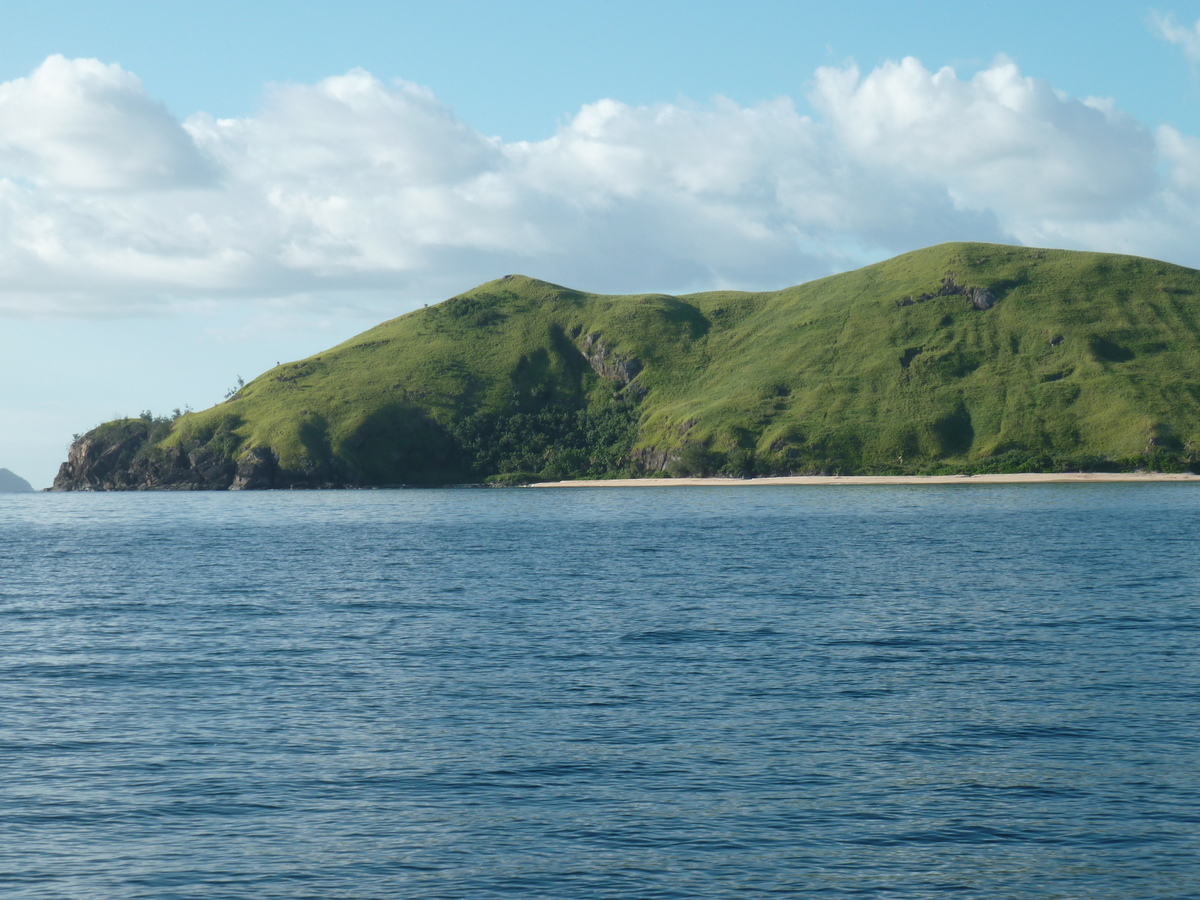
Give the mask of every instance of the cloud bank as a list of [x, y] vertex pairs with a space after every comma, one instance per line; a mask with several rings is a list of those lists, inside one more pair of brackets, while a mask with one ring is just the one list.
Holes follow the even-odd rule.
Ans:
[[718, 98], [710, 103], [629, 106], [607, 98], [585, 106], [544, 142], [509, 142], [481, 134], [459, 119], [428, 89], [405, 82], [385, 83], [360, 69], [310, 85], [276, 85], [254, 117], [221, 120], [200, 112], [180, 123], [132, 74], [115, 65], [55, 56], [24, 78], [0, 84], [0, 312], [112, 316], [222, 301], [390, 309], [438, 298], [513, 271], [600, 291], [779, 287], [943, 240], [976, 239], [1137, 253], [1200, 266], [1194, 235], [1200, 220], [1200, 140], [1167, 127], [1151, 130], [1101, 99], [1069, 97], [1003, 59], [966, 79], [948, 67], [933, 72], [911, 57], [864, 73], [852, 65], [817, 70], [804, 114], [786, 97], [746, 107]]

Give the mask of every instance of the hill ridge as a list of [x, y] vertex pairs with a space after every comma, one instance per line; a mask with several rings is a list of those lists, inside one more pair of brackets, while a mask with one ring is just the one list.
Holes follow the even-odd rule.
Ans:
[[385, 322], [317, 355], [268, 370], [223, 404], [173, 420], [121, 420], [83, 435], [56, 480], [56, 488], [356, 486], [683, 473], [771, 474], [1042, 470], [1067, 467], [1180, 469], [1194, 466], [1200, 441], [1200, 272], [1144, 257], [950, 241], [844, 273], [775, 291], [597, 295], [522, 275], [508, 275]]
[[22, 493], [35, 491], [30, 483], [6, 468], [0, 468], [0, 493]]

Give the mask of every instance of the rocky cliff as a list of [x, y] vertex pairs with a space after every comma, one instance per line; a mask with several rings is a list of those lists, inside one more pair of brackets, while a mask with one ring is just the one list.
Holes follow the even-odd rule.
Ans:
[[233, 481], [236, 467], [232, 462], [203, 447], [187, 451], [182, 448], [159, 449], [151, 445], [151, 424], [139, 418], [108, 423], [76, 439], [69, 449], [68, 458], [61, 466], [51, 489], [57, 491], [99, 491], [153, 489], [228, 489]]
[[[191, 442], [192, 446], [160, 446], [156, 442], [163, 420], [128, 419], [108, 423], [77, 438], [70, 448], [67, 461], [62, 464], [53, 484], [53, 491], [202, 490], [238, 490], [294, 486], [295, 479], [287, 481], [278, 478], [276, 461], [269, 449], [257, 447], [234, 455], [231, 444], [210, 441], [207, 445]], [[302, 486], [337, 486], [320, 477], [300, 480]]]
[[228, 435], [219, 433], [205, 441], [193, 438], [171, 446], [160, 443], [171, 427], [162, 427], [165, 421], [141, 418], [112, 421], [76, 438], [53, 483], [52, 491], [224, 490], [254, 490], [284, 488], [340, 488], [361, 486], [361, 479], [330, 461], [295, 471], [282, 471], [271, 448], [261, 446], [245, 447]]

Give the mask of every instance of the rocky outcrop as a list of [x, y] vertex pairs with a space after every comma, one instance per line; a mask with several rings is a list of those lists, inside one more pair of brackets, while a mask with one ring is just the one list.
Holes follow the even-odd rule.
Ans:
[[631, 454], [637, 468], [644, 472], [664, 472], [674, 457], [670, 452], [651, 446], [634, 449]]
[[993, 291], [984, 287], [972, 286], [965, 286], [957, 283], [956, 278], [953, 272], [947, 272], [943, 278], [941, 285], [936, 291], [923, 293], [915, 297], [910, 295], [895, 301], [898, 307], [905, 307], [928, 301], [937, 297], [964, 296], [975, 310], [987, 310], [996, 304], [997, 297]]
[[625, 387], [643, 370], [643, 365], [637, 357], [619, 358], [606, 344], [599, 333], [590, 333], [583, 336], [580, 343], [580, 351], [593, 370], [601, 377]]
[[68, 452], [68, 458], [61, 466], [53, 482], [52, 491], [118, 490], [131, 489], [129, 468], [134, 458], [147, 442], [147, 430], [131, 424], [125, 427], [101, 427], [76, 438]]
[[128, 419], [107, 423], [75, 439], [54, 481], [52, 491], [223, 490], [260, 490], [284, 488], [330, 488], [358, 486], [354, 478], [331, 460], [320, 463], [308, 461], [300, 470], [284, 470], [270, 446], [241, 447], [229, 432], [216, 435], [206, 446], [193, 439], [190, 445], [162, 446], [169, 433], [169, 423], [163, 425], [164, 420]]
[[232, 482], [229, 486], [231, 490], [245, 490], [268, 489], [276, 487], [277, 478], [279, 473], [278, 461], [274, 453], [268, 447], [254, 447], [239, 459]]
[[976, 287], [969, 290], [967, 294], [974, 308], [978, 310], [986, 310], [991, 308], [995, 303], [997, 298], [992, 292], [984, 288], [980, 288]]
[[53, 484], [53, 491], [110, 491], [174, 489], [179, 490], [224, 490], [230, 487], [238, 467], [234, 461], [206, 447], [196, 447], [189, 450], [179, 447], [163, 448], [154, 446], [150, 441], [149, 428], [139, 420], [125, 420], [103, 426], [77, 438], [69, 449], [67, 461], [62, 464]]

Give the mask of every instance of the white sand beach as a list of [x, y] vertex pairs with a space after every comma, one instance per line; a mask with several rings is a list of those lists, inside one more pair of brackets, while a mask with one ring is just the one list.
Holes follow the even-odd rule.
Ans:
[[1018, 473], [1012, 474], [950, 475], [940, 476], [787, 476], [744, 479], [726, 477], [644, 478], [634, 479], [580, 480], [534, 483], [528, 486], [537, 488], [558, 487], [667, 487], [714, 486], [815, 485], [1007, 484], [1068, 483], [1167, 482], [1200, 482], [1200, 475], [1191, 474], [1141, 473]]

